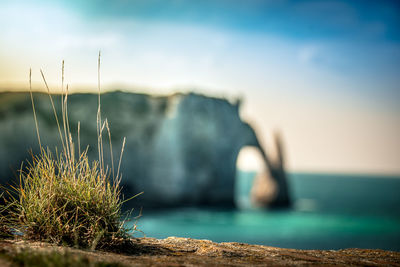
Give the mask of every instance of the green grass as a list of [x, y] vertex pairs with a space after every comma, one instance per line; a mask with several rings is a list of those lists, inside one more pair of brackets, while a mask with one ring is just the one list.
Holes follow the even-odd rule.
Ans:
[[9, 238], [13, 236], [13, 235], [9, 226], [10, 222], [9, 221], [9, 217], [7, 213], [9, 209], [9, 208], [6, 204], [5, 205], [6, 201], [3, 197], [3, 193], [1, 193], [0, 196], [0, 201], [3, 201], [4, 201], [4, 205], [2, 202], [0, 202], [0, 239]]
[[43, 252], [30, 250], [31, 249], [24, 249], [13, 254], [5, 253], [7, 254], [0, 253], [0, 257], [12, 263], [12, 266], [37, 267], [61, 267], [78, 266], [101, 267], [121, 267], [125, 266], [117, 262], [94, 261], [83, 255], [79, 255], [69, 252], [47, 251]]
[[126, 237], [126, 232], [121, 223], [121, 210], [122, 202], [120, 198], [120, 188], [118, 180], [110, 181], [105, 173], [100, 169], [97, 160], [90, 164], [85, 151], [77, 160], [69, 159], [63, 152], [55, 158], [50, 151], [42, 151], [41, 155], [35, 156], [25, 172], [21, 173], [21, 183], [18, 189], [19, 201], [16, 205], [16, 215], [19, 215], [19, 228], [27, 238], [50, 241], [54, 243], [96, 248], [97, 244], [102, 245], [117, 237]]
[[103, 158], [103, 132], [106, 128], [109, 137], [111, 158], [113, 158], [111, 140], [111, 135], [107, 120], [102, 122], [100, 108], [100, 86], [99, 86], [97, 122], [98, 150], [99, 160], [90, 161], [87, 154], [87, 149], [81, 152], [79, 136], [80, 125], [78, 123], [78, 145], [76, 146], [72, 138], [68, 117], [68, 84], [65, 93], [61, 97], [62, 106], [61, 121], [55, 109], [53, 99], [42, 71], [41, 73], [46, 86], [58, 128], [62, 150], [53, 152], [48, 148], [42, 148], [33, 96], [31, 91], [32, 106], [38, 140], [41, 151], [38, 155], [32, 155], [32, 159], [20, 172], [20, 180], [17, 186], [13, 187], [13, 193], [8, 194], [12, 198], [6, 216], [0, 214], [0, 222], [4, 221], [4, 229], [0, 228], [0, 235], [7, 235], [10, 229], [28, 239], [46, 241], [54, 243], [86, 248], [107, 247], [115, 241], [129, 237], [128, 231], [124, 226], [124, 219], [121, 209], [124, 202], [121, 197], [120, 175], [119, 170], [125, 142], [124, 139], [116, 175], [115, 176], [113, 160], [109, 169], [105, 164]]

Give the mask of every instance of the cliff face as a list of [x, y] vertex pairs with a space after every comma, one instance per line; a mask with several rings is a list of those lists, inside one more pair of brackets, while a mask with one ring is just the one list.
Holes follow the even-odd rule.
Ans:
[[[135, 204], [148, 206], [211, 205], [233, 206], [234, 198], [234, 184], [236, 169], [236, 160], [240, 149], [245, 145], [260, 147], [254, 130], [239, 118], [239, 106], [223, 99], [213, 98], [191, 93], [187, 94], [177, 94], [166, 97], [157, 97], [141, 94], [115, 92], [102, 94], [101, 99], [102, 120], [107, 119], [110, 125], [115, 165], [119, 156], [124, 136], [127, 141], [121, 168], [123, 176], [122, 181], [127, 196], [143, 191], [145, 194], [134, 200]], [[39, 150], [29, 93], [1, 93], [0, 99], [0, 178], [2, 183], [8, 182], [16, 175], [12, 173], [19, 169], [21, 162], [29, 157], [28, 149], [37, 154]], [[80, 136], [81, 150], [89, 144], [89, 158], [97, 159], [96, 115], [97, 111], [97, 94], [75, 94], [68, 97], [68, 108], [70, 129], [74, 139], [77, 144], [77, 125], [79, 120], [81, 127]], [[54, 150], [56, 146], [60, 152], [61, 145], [56, 124], [48, 96], [43, 94], [34, 94], [34, 97], [42, 143]], [[111, 163], [107, 136], [105, 136], [104, 147], [105, 161], [111, 168]], [[60, 110], [60, 96], [54, 96], [56, 108]]]

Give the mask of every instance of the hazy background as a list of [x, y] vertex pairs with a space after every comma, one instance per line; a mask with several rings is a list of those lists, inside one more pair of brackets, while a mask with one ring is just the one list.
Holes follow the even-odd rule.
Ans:
[[[105, 89], [127, 89], [148, 93], [167, 94], [177, 91], [196, 90], [210, 95], [244, 99], [242, 114], [257, 130], [269, 150], [272, 130], [280, 129], [286, 142], [288, 171], [341, 172], [400, 174], [400, 6], [398, 1], [277, 1], [218, 0], [190, 1], [179, 0], [115, 1], [73, 0], [56, 1], [0, 0], [0, 89], [5, 90], [27, 90], [29, 68], [33, 67], [35, 88], [41, 88], [39, 68], [43, 68], [50, 83], [60, 88], [61, 59], [66, 60], [66, 78], [73, 90], [89, 90], [97, 88], [97, 52], [102, 51], [102, 84]], [[241, 168], [252, 169], [251, 159], [239, 162]]]

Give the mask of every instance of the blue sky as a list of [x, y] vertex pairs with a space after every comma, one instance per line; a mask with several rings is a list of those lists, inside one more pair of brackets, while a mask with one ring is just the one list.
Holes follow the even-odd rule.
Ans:
[[237, 30], [247, 32], [262, 32], [268, 34], [276, 34], [299, 39], [330, 38], [370, 40], [380, 40], [399, 41], [399, 35], [399, 4], [393, 1], [266, 1], [225, 0], [213, 1], [209, 0], [197, 1], [163, 1], [159, 0], [141, 1], [88, 1], [65, 2], [74, 8], [93, 18], [129, 18], [134, 17], [139, 19], [167, 21], [178, 23], [190, 23]]
[[[102, 79], [104, 86], [110, 88], [121, 87], [164, 94], [179, 90], [187, 91], [194, 88], [204, 93], [232, 98], [244, 96], [243, 117], [257, 124], [268, 148], [272, 129], [281, 129], [287, 141], [289, 167], [294, 170], [320, 170], [327, 171], [400, 173], [400, 72], [400, 4], [395, 1], [296, 1], [222, 0], [216, 1], [160, 0], [132, 1], [122, 0], [52, 1], [2, 0], [0, 4], [0, 23], [3, 27], [0, 39], [0, 88], [26, 88], [27, 71], [31, 65], [35, 71], [42, 67], [53, 85], [60, 83], [60, 60], [66, 59], [66, 76], [75, 90], [91, 88], [96, 82], [96, 56], [98, 49], [103, 53]], [[34, 75], [34, 80], [39, 87], [40, 75]]]

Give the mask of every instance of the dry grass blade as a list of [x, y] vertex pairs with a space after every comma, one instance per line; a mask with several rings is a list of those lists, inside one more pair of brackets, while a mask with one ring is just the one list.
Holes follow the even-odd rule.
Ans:
[[105, 123], [107, 130], [109, 139], [110, 153], [111, 158], [112, 170], [113, 180], [115, 180], [114, 164], [113, 155], [112, 143], [111, 138], [111, 132], [109, 126], [107, 118], [105, 122]]
[[35, 124], [38, 140], [39, 146], [41, 149], [41, 142], [40, 137], [38, 124], [37, 119], [35, 107], [33, 98], [32, 89], [32, 69], [30, 69], [29, 76], [29, 80], [30, 94], [33, 111]]
[[78, 145], [78, 155], [81, 155], [81, 151], [80, 140], [80, 120], [78, 123], [77, 133]]
[[103, 156], [103, 149], [102, 134], [102, 130], [101, 107], [101, 99], [100, 80], [100, 73], [101, 57], [101, 53], [99, 50], [98, 59], [98, 101], [97, 120], [98, 142], [98, 149], [99, 157], [100, 169], [102, 170], [104, 165]]
[[122, 146], [120, 155], [118, 167], [117, 174], [118, 175], [115, 177], [119, 177], [120, 172], [120, 168], [122, 160], [123, 155], [126, 142], [126, 138], [124, 137]]
[[55, 107], [50, 91], [49, 87], [45, 78], [44, 74], [42, 70], [40, 70], [41, 74], [43, 80], [49, 96], [53, 111], [54, 115], [57, 125], [60, 137], [64, 151], [68, 151], [67, 150], [65, 146], [62, 134], [60, 125], [57, 114]]

